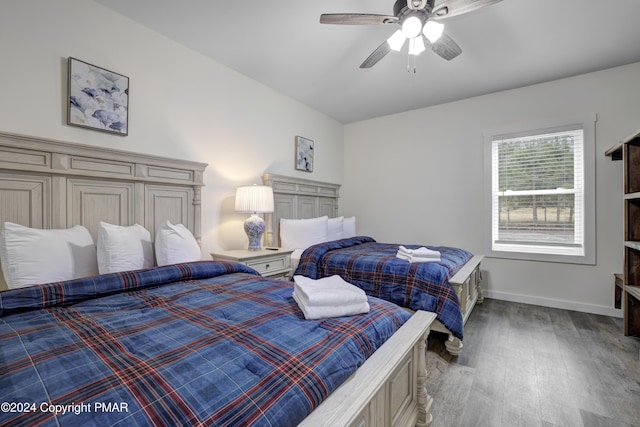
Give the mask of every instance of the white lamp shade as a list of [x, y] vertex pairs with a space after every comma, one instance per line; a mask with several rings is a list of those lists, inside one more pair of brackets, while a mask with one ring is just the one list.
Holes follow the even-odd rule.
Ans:
[[249, 186], [242, 186], [237, 188], [235, 202], [235, 211], [247, 213], [269, 213], [274, 211], [274, 200], [272, 187], [267, 186], [251, 185]]

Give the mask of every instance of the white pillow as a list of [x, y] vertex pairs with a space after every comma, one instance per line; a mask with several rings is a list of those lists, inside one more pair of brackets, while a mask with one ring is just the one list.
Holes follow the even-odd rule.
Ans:
[[149, 231], [140, 225], [136, 224], [132, 226], [121, 226], [100, 222], [98, 235], [97, 250], [98, 269], [100, 274], [142, 269], [153, 267], [154, 263], [153, 250]]
[[342, 239], [343, 233], [343, 222], [344, 218], [343, 216], [335, 218], [328, 218], [328, 234], [327, 241], [332, 241]]
[[322, 217], [307, 219], [280, 219], [280, 231], [281, 247], [289, 249], [305, 249], [315, 244], [327, 241], [328, 231], [328, 215]]
[[162, 226], [158, 228], [155, 238], [155, 253], [158, 266], [188, 262], [197, 261], [201, 260], [201, 250], [196, 240], [190, 231], [184, 225], [180, 224], [173, 225], [167, 220]]
[[356, 217], [354, 216], [352, 217], [348, 217], [344, 218], [343, 223], [343, 238], [348, 238], [357, 236], [356, 231]]
[[51, 229], [47, 230], [31, 228], [5, 221], [3, 230], [0, 234], [0, 260], [5, 280], [9, 289], [21, 288], [38, 284], [75, 279], [97, 275], [98, 269], [94, 242], [89, 232], [85, 227], [78, 225], [68, 229]]

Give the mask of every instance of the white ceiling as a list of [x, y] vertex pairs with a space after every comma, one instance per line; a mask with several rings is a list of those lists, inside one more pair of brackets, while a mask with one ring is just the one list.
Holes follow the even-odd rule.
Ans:
[[359, 69], [363, 60], [399, 27], [395, 25], [363, 26], [324, 25], [319, 23], [321, 13], [365, 13], [393, 15], [393, 0], [95, 0], [100, 3], [170, 38], [345, 124], [366, 119], [543, 82], [640, 61], [640, 0], [506, 0], [470, 13], [445, 20], [445, 31], [464, 51], [449, 63], [428, 49], [415, 60], [416, 73], [407, 71], [408, 59], [406, 51], [390, 53], [371, 69]]

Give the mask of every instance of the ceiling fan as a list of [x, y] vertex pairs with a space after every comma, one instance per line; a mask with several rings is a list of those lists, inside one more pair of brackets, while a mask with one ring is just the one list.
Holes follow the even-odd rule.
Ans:
[[460, 54], [462, 50], [454, 40], [443, 32], [445, 26], [438, 21], [471, 12], [485, 6], [491, 5], [502, 0], [445, 0], [435, 5], [436, 0], [396, 0], [393, 8], [394, 16], [356, 13], [330, 14], [322, 14], [320, 18], [320, 24], [360, 25], [397, 24], [401, 26], [391, 37], [376, 48], [360, 66], [360, 68], [370, 68], [378, 62], [392, 50], [400, 51], [406, 40], [409, 40], [409, 55], [418, 55], [428, 47], [444, 59], [451, 60]]

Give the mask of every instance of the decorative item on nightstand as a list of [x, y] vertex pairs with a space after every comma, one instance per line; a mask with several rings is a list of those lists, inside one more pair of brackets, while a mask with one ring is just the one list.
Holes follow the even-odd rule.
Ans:
[[261, 186], [255, 185], [244, 186], [238, 187], [236, 192], [235, 207], [235, 212], [249, 213], [253, 214], [244, 221], [244, 228], [249, 240], [248, 250], [253, 251], [258, 251], [262, 249], [262, 236], [265, 230], [265, 223], [263, 219], [256, 214], [261, 213], [270, 213], [274, 211], [274, 201], [272, 188], [268, 186]]

